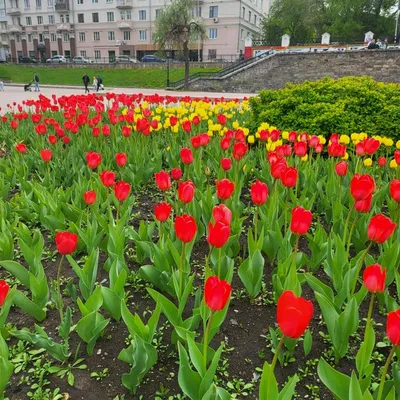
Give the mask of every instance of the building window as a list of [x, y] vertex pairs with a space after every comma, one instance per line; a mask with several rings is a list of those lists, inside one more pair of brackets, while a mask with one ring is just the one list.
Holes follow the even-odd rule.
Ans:
[[77, 15], [78, 19], [78, 23], [84, 23], [84, 15], [85, 14], [81, 13]]
[[26, 17], [26, 25], [28, 26], [32, 25], [32, 21], [31, 17]]
[[30, 7], [30, 0], [24, 0], [24, 7], [25, 9], [29, 9]]
[[146, 10], [139, 10], [139, 20], [146, 20]]
[[85, 32], [79, 32], [79, 40], [80, 42], [84, 42], [85, 40]]
[[248, 21], [251, 22], [251, 13], [252, 15], [251, 11], [248, 11]]
[[208, 32], [208, 35], [209, 39], [217, 39], [218, 35], [217, 30], [217, 28], [210, 28]]
[[57, 41], [57, 37], [55, 33], [51, 33], [50, 36], [50, 40], [51, 42], [55, 42]]
[[113, 31], [108, 31], [108, 40], [110, 41], [114, 41], [115, 39], [115, 32]]
[[106, 0], [106, 3], [113, 3], [113, 0]]
[[80, 52], [80, 56], [84, 57], [85, 59], [87, 55], [87, 52], [84, 50], [81, 50]]
[[53, 0], [48, 0], [48, 7], [53, 7]]
[[49, 15], [48, 17], [48, 21], [50, 25], [54, 24], [55, 22], [54, 15]]
[[146, 41], [147, 39], [147, 32], [144, 30], [140, 30], [139, 33], [139, 40], [142, 41]]
[[83, 0], [77, 0], [77, 4], [79, 5], [83, 5]]
[[97, 23], [99, 22], [99, 14], [97, 13], [92, 13], [92, 22]]
[[245, 19], [245, 7], [242, 7], [242, 18]]
[[218, 16], [218, 6], [210, 6], [209, 9], [209, 18], [217, 18]]
[[20, 35], [16, 35], [16, 40], [19, 44], [21, 40], [21, 39]]
[[257, 15], [254, 15], [254, 24], [257, 25]]
[[60, 17], [60, 22], [63, 23], [65, 22], [65, 18], [63, 14], [61, 14]]
[[41, 5], [41, 0], [36, 0], [36, 8], [41, 8], [42, 4]]
[[107, 22], [114, 22], [114, 12], [107, 12]]
[[194, 7], [191, 11], [191, 16], [194, 17], [201, 17], [202, 12], [201, 14], [202, 7], [201, 6], [198, 6]]
[[101, 57], [101, 52], [100, 50], [96, 50], [95, 49], [94, 54], [95, 59], [100, 59]]
[[130, 36], [131, 32], [129, 31], [125, 31], [123, 32], [124, 36], [123, 34], [124, 38], [124, 41], [130, 41], [131, 39], [131, 34]]
[[66, 23], [69, 23], [70, 21], [70, 16], [71, 15], [67, 14], [66, 13], [65, 18]]
[[121, 11], [121, 20], [131, 20], [132, 18], [132, 14], [130, 10], [126, 10], [128, 11]]
[[241, 35], [240, 36], [242, 41], [244, 38], [244, 29], [241, 29]]
[[32, 41], [32, 34], [28, 34], [27, 37], [29, 43], [33, 42]]
[[64, 33], [63, 36], [63, 40], [64, 42], [68, 42], [70, 40], [70, 36], [69, 33]]
[[43, 34], [41, 34], [37, 35], [39, 36], [39, 42], [43, 42], [44, 41]]
[[100, 41], [100, 32], [93, 32], [93, 40], [96, 41]]
[[98, 0], [92, 0], [92, 4], [98, 4]]
[[156, 9], [155, 11], [155, 15], [156, 19], [160, 17], [162, 10], [163, 9]]
[[43, 17], [41, 16], [37, 16], [37, 25], [42, 25], [43, 23]]

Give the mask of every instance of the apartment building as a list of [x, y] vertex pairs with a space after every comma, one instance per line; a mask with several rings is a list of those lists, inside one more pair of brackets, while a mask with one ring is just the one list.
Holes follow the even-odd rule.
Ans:
[[[0, 0], [0, 61], [2, 52], [7, 52], [14, 61], [24, 56], [30, 56], [40, 60], [59, 54], [72, 58], [78, 55], [99, 60], [111, 60], [118, 55], [128, 55], [139, 59], [147, 54], [153, 54], [158, 50], [152, 41], [155, 21], [162, 9], [168, 5], [168, 0]], [[262, 16], [268, 12], [271, 0], [196, 0], [193, 12], [193, 19], [202, 23], [206, 28], [208, 39], [192, 45], [190, 58], [203, 60], [240, 57], [243, 53], [245, 38], [259, 32]]]

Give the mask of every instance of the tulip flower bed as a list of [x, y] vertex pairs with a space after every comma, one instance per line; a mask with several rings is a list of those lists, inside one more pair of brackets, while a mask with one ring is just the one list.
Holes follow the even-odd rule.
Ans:
[[391, 400], [399, 397], [400, 316], [399, 231], [397, 226], [400, 210], [400, 151], [393, 148], [393, 140], [364, 134], [343, 135], [326, 132], [326, 137], [283, 131], [262, 122], [253, 133], [245, 127], [250, 115], [248, 102], [116, 94], [40, 98], [10, 107], [0, 121], [0, 392], [10, 399], [159, 399], [226, 400], [233, 399], [288, 400], [293, 398]]

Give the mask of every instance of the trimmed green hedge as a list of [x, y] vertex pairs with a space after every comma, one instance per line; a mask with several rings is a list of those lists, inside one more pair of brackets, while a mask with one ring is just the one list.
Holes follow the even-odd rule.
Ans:
[[313, 82], [307, 81], [300, 85], [288, 84], [285, 89], [263, 91], [256, 97], [250, 99], [252, 114], [249, 126], [252, 131], [256, 131], [261, 122], [267, 122], [278, 127], [282, 130], [292, 130], [314, 134], [329, 135], [333, 133], [347, 134], [363, 132], [373, 135], [380, 135], [400, 139], [400, 85], [376, 82], [372, 78], [364, 77], [347, 77], [336, 80], [329, 78]]

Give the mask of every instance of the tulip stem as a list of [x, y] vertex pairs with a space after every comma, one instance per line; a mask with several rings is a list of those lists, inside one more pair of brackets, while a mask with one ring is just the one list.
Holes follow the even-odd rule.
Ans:
[[57, 278], [57, 284], [58, 304], [58, 308], [59, 310], [61, 323], [63, 320], [63, 307], [61, 291], [60, 285], [61, 275], [62, 264], [64, 259], [64, 255], [63, 254], [58, 265]]
[[351, 241], [353, 233], [356, 223], [358, 219], [358, 214], [357, 214], [354, 220], [350, 229], [349, 238], [347, 244], [347, 257], [348, 257], [351, 245]]
[[272, 362], [271, 367], [273, 373], [278, 359], [279, 352], [281, 351], [284, 341], [284, 336], [282, 336], [275, 352]]
[[206, 260], [205, 269], [205, 281], [207, 280], [209, 272], [209, 262], [213, 248], [211, 245], [210, 248], [208, 255], [206, 257], [205, 262]]
[[298, 250], [300, 235], [296, 235], [295, 248], [294, 246], [293, 256], [292, 267], [294, 266], [297, 271], [296, 264], [296, 257]]
[[381, 400], [382, 398], [383, 391], [386, 377], [387, 372], [390, 365], [391, 359], [392, 359], [396, 349], [396, 346], [393, 346], [385, 364], [383, 371], [378, 393], [377, 400]]
[[162, 224], [163, 223], [159, 222], [159, 241], [162, 247], [163, 241], [162, 241], [163, 239], [163, 235]]
[[374, 301], [375, 293], [371, 293], [371, 296], [369, 306], [367, 318], [366, 327], [366, 333], [367, 331], [368, 325], [370, 324], [372, 315]]
[[256, 206], [256, 208], [254, 216], [254, 237], [256, 243], [258, 239], [258, 206]]
[[354, 283], [352, 289], [350, 293], [350, 298], [353, 297], [356, 287], [358, 280], [358, 276], [359, 278], [360, 271], [364, 263], [364, 261], [372, 245], [372, 243], [371, 241], [360, 258], [357, 264], [356, 275], [355, 273], [354, 279]]
[[210, 316], [208, 320], [204, 335], [203, 342], [203, 350], [204, 362], [204, 366], [205, 372], [207, 369], [207, 356], [208, 342], [211, 325], [213, 315], [213, 311], [211, 310]]
[[218, 253], [218, 276], [221, 280], [222, 279], [221, 276], [221, 267], [222, 251], [222, 247], [220, 247]]
[[355, 201], [350, 209], [345, 223], [343, 237], [343, 244], [345, 244], [346, 243], [347, 233], [349, 223], [352, 212], [355, 206]]
[[187, 243], [183, 242], [182, 247], [181, 260], [180, 264], [179, 277], [179, 297], [182, 293], [183, 283], [183, 269], [185, 258], [185, 248], [186, 244]]

